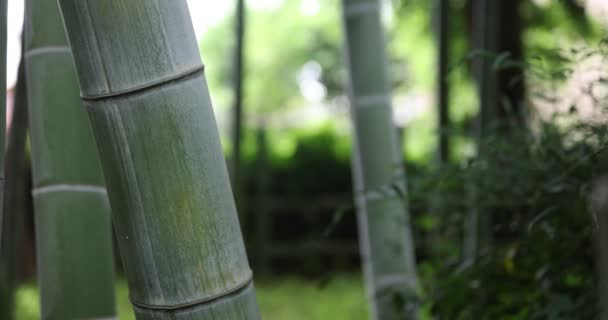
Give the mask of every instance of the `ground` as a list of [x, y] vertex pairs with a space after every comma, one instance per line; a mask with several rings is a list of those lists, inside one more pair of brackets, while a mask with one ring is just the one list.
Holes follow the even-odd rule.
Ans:
[[[360, 277], [356, 275], [341, 275], [330, 278], [329, 282], [286, 277], [269, 279], [262, 279], [256, 282], [257, 295], [263, 319], [268, 320], [319, 320], [334, 319], [362, 320], [368, 318], [367, 307], [365, 301], [365, 296]], [[39, 320], [38, 290], [34, 284], [29, 284], [21, 287], [17, 294], [17, 320]], [[134, 319], [128, 299], [128, 294], [125, 281], [121, 280], [117, 284], [117, 299], [119, 316], [119, 320], [130, 320]]]

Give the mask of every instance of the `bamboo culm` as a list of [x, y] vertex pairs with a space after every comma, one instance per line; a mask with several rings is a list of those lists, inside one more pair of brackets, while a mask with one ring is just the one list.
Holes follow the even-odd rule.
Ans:
[[446, 164], [449, 160], [450, 155], [449, 144], [449, 127], [450, 123], [449, 110], [449, 87], [448, 80], [449, 48], [449, 4], [448, 0], [434, 0], [435, 4], [436, 22], [437, 54], [437, 73], [436, 94], [437, 102], [439, 138], [438, 149], [438, 158], [441, 165]]
[[235, 33], [236, 44], [234, 49], [233, 82], [234, 92], [232, 134], [233, 143], [232, 144], [233, 149], [231, 170], [233, 187], [236, 191], [240, 186], [240, 181], [239, 177], [241, 164], [241, 146], [243, 122], [243, 87], [244, 47], [245, 19], [245, 0], [237, 0]]
[[113, 254], [109, 204], [94, 139], [85, 108], [79, 98], [79, 89], [72, 57], [56, 0], [27, 0], [26, 4], [25, 51], [24, 55], [30, 116], [30, 124], [32, 159], [32, 169], [38, 272], [41, 302], [41, 319], [46, 320], [109, 318], [115, 317]]
[[27, 179], [26, 141], [28, 124], [27, 100], [24, 68], [22, 61], [19, 66], [17, 83], [15, 90], [15, 97], [10, 129], [8, 136], [5, 164], [7, 174], [2, 211], [3, 220], [0, 243], [0, 319], [12, 320], [15, 316], [15, 292], [17, 285], [18, 272], [19, 268], [18, 254], [20, 247], [24, 225], [24, 219], [29, 190]]
[[594, 239], [595, 245], [595, 261], [597, 284], [597, 305], [599, 311], [597, 317], [598, 320], [608, 320], [608, 277], [605, 272], [608, 268], [608, 249], [606, 246], [608, 243], [608, 176], [604, 175], [595, 179], [590, 192], [589, 206], [594, 216], [597, 226]]
[[[477, 155], [484, 155], [484, 140], [495, 121], [494, 117], [498, 102], [497, 74], [492, 71], [492, 59], [487, 57], [488, 53], [496, 53], [497, 47], [497, 6], [494, 0], [473, 0], [473, 40], [476, 51], [480, 53], [475, 58], [473, 62], [474, 75], [479, 99], [479, 115], [476, 121], [474, 134], [477, 141]], [[491, 219], [490, 212], [478, 206], [477, 201], [480, 191], [470, 182], [466, 185], [469, 201], [468, 210], [464, 223], [464, 234], [462, 254], [462, 262], [464, 267], [474, 265], [480, 256], [489, 252], [491, 245]]]
[[417, 306], [420, 293], [418, 283], [413, 241], [409, 220], [405, 174], [401, 152], [397, 142], [396, 130], [392, 120], [391, 93], [383, 28], [381, 22], [379, 0], [342, 0], [347, 64], [349, 71], [351, 112], [354, 131], [353, 171], [362, 261], [368, 295], [371, 305], [372, 318], [385, 320], [418, 318]]
[[130, 296], [138, 320], [259, 319], [251, 272], [248, 264], [228, 175], [186, 0], [103, 0], [59, 0], [79, 77], [82, 96], [86, 103], [96, 139], [109, 192], [117, 241], [129, 286]]
[[[0, 61], [4, 62], [0, 64], [0, 144], [0, 207], [1, 209], [4, 199], [5, 171], [6, 131], [6, 89], [7, 85], [6, 80], [6, 64], [5, 62], [7, 58], [7, 0], [0, 0]], [[1, 239], [3, 215], [0, 214], [0, 239]]]
[[[4, 211], [3, 204], [5, 200], [5, 185], [6, 181], [5, 172], [6, 126], [6, 66], [6, 62], [7, 26], [7, 0], [0, 0], [0, 61], [4, 61], [0, 65], [0, 168], [0, 259], [0, 298], [0, 318], [9, 320], [12, 318], [13, 284], [12, 273], [11, 271], [13, 262], [10, 252], [12, 248], [12, 241], [8, 240], [13, 237], [10, 235], [4, 236], [4, 232], [11, 232], [11, 230], [2, 224], [7, 220], [6, 216], [10, 213]], [[6, 241], [10, 243], [3, 243]]]
[[[0, 209], [2, 206], [4, 191], [5, 176], [4, 169], [4, 159], [6, 148], [6, 72], [6, 63], [0, 63], [0, 90], [2, 91], [0, 94]], [[6, 61], [6, 31], [7, 13], [8, 9], [7, 4], [7, 0], [0, 0], [0, 61]], [[2, 231], [2, 215], [0, 212], [0, 234]]]

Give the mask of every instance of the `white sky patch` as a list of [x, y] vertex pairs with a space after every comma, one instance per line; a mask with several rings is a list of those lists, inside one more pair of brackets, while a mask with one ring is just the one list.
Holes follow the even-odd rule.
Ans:
[[302, 0], [300, 8], [301, 13], [306, 16], [315, 16], [319, 13], [321, 6], [319, 2], [319, 0]]
[[[279, 9], [283, 4], [286, 0], [251, 0], [247, 2], [247, 5], [252, 8], [262, 10], [267, 10], [271, 11]], [[289, 1], [293, 1], [295, 0], [291, 0]], [[201, 1], [203, 0], [198, 0]]]
[[327, 95], [327, 89], [321, 81], [322, 73], [322, 67], [317, 61], [310, 61], [304, 64], [297, 76], [297, 80], [300, 92], [306, 100], [312, 103], [319, 103], [323, 101]]
[[586, 10], [589, 15], [594, 17], [600, 21], [604, 26], [608, 26], [608, 1], [604, 0], [586, 0]]
[[194, 28], [197, 39], [201, 39], [205, 32], [205, 31], [221, 22], [226, 16], [234, 11], [236, 4], [234, 0], [211, 1], [201, 0], [189, 0], [187, 1]]
[[21, 56], [21, 38], [23, 22], [24, 3], [23, 0], [13, 0], [8, 1], [7, 28], [7, 75], [6, 73], [7, 81], [7, 88], [13, 88], [16, 82], [18, 67]]

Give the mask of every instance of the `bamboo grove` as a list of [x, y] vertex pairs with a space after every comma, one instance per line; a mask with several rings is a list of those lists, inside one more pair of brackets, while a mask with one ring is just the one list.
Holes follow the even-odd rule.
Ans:
[[[249, 73], [245, 44], [249, 44], [246, 0], [236, 0], [232, 56], [227, 58], [233, 95], [228, 166], [224, 155], [206, 73], [192, 23], [187, 0], [26, 0], [22, 58], [16, 88], [13, 116], [6, 130], [6, 93], [0, 98], [0, 265], [0, 319], [14, 320], [20, 233], [24, 222], [18, 200], [32, 196], [36, 246], [36, 264], [41, 320], [82, 319], [117, 319], [116, 274], [117, 264], [127, 282], [131, 306], [137, 320], [251, 320], [262, 319], [247, 253], [257, 261], [268, 261], [269, 248], [258, 248], [270, 238], [270, 216], [253, 217], [265, 226], [252, 233], [239, 199], [247, 192], [245, 156], [247, 115], [245, 75]], [[394, 118], [394, 82], [381, 0], [339, 0], [342, 48], [345, 89], [350, 123], [352, 200], [356, 214], [358, 250], [370, 319], [379, 320], [425, 319], [425, 272], [417, 263], [418, 242], [404, 160], [404, 150]], [[508, 5], [490, 0], [471, 0], [471, 43], [475, 53], [470, 62], [480, 114], [473, 122], [472, 142], [477, 155], [488, 155], [484, 142], [501, 116], [499, 96], [505, 81], [486, 56], [501, 52], [499, 15]], [[451, 0], [433, 0], [430, 6], [436, 51], [433, 79], [437, 131], [436, 170], [453, 165], [451, 104], [453, 100], [448, 78], [451, 53]], [[481, 265], [481, 258], [493, 250], [492, 214], [477, 201], [485, 191], [467, 180], [463, 185], [466, 211], [458, 225], [460, 239], [456, 264], [461, 271]], [[258, 170], [266, 171], [268, 135], [258, 127], [254, 136], [263, 154], [255, 158]], [[599, 213], [600, 227], [597, 237], [600, 265], [608, 265], [602, 245], [606, 237], [605, 218]], [[0, 0], [0, 43], [6, 43], [7, 0]], [[439, 211], [448, 201], [437, 187], [430, 211]], [[261, 171], [252, 188], [266, 190], [273, 186]], [[438, 255], [436, 230], [429, 232], [429, 255]], [[605, 301], [608, 281], [602, 274], [599, 289]], [[6, 87], [6, 64], [0, 68], [0, 86]], [[513, 130], [504, 129], [500, 136], [511, 142]], [[28, 150], [31, 155], [31, 182], [26, 172]], [[603, 211], [607, 203], [597, 200], [592, 210]], [[244, 232], [253, 234], [253, 244], [245, 243]], [[0, 61], [6, 60], [7, 47], [0, 47]], [[259, 207], [266, 208], [274, 205], [264, 198]], [[260, 265], [260, 273], [269, 271]]]

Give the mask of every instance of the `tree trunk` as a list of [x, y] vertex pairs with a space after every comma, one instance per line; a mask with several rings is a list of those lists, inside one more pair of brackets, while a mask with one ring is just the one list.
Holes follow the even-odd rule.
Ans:
[[396, 130], [392, 121], [391, 92], [384, 36], [380, 16], [380, 0], [343, 0], [343, 11], [347, 62], [350, 73], [350, 97], [354, 136], [353, 171], [358, 218], [360, 243], [363, 266], [373, 319], [413, 319], [417, 317], [418, 282], [417, 278], [414, 248], [407, 207], [407, 199], [405, 175], [400, 149], [397, 143]]
[[25, 53], [24, 57], [29, 101], [33, 180], [33, 189], [37, 251], [38, 275], [41, 299], [41, 319], [85, 319], [115, 316], [113, 255], [111, 246], [112, 240], [110, 220], [110, 210], [100, 165], [89, 121], [79, 97], [78, 84], [72, 58], [56, 1], [52, 0], [28, 0], [26, 4]]
[[113, 219], [119, 247], [137, 319], [187, 320], [202, 319], [259, 319], [252, 278], [242, 239], [236, 210], [196, 41], [185, 0], [102, 0], [59, 0], [79, 76], [83, 98], [86, 102], [99, 150], [113, 210]]

